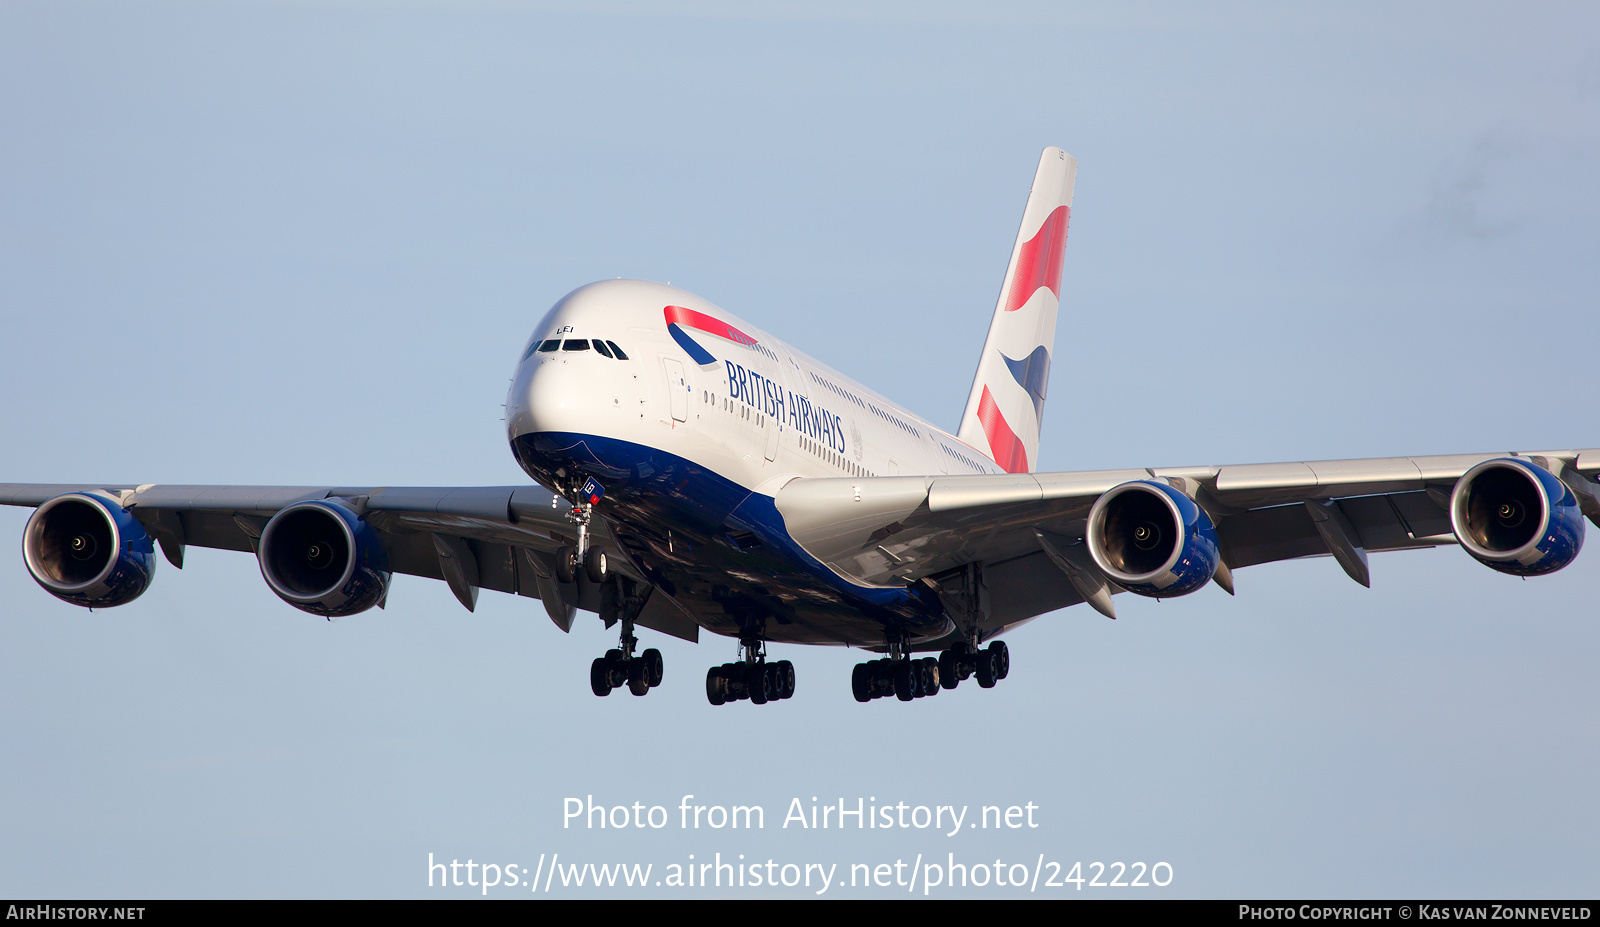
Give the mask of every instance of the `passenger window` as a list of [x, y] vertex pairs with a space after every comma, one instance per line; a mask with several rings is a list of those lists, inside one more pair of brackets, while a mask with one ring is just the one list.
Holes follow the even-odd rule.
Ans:
[[557, 351], [560, 347], [561, 343], [560, 339], [545, 340], [538, 348], [539, 352], [544, 353]]
[[601, 340], [595, 339], [593, 342], [594, 349], [603, 356], [609, 358], [613, 357], [610, 351]]
[[567, 339], [563, 346], [563, 351], [571, 352], [580, 351], [584, 351], [589, 349], [589, 341], [586, 339]]
[[605, 342], [608, 344], [616, 359], [625, 361], [629, 359], [625, 352], [613, 341], [609, 341]]

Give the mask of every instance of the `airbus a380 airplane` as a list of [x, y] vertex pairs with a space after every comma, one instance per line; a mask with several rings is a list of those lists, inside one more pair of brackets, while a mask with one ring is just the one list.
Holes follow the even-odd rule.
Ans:
[[1008, 675], [1008, 649], [996, 636], [1034, 617], [1082, 602], [1113, 618], [1113, 593], [1179, 597], [1214, 581], [1231, 593], [1233, 568], [1329, 553], [1354, 581], [1368, 584], [1367, 552], [1457, 543], [1487, 567], [1523, 577], [1562, 569], [1581, 549], [1584, 516], [1600, 525], [1600, 449], [1063, 473], [1035, 472], [1076, 161], [1055, 147], [1043, 152], [959, 429], [952, 435], [697, 296], [662, 284], [619, 280], [590, 284], [563, 297], [542, 319], [521, 355], [507, 402], [507, 436], [518, 463], [540, 486], [470, 488], [0, 485], [0, 503], [35, 506], [22, 542], [28, 570], [49, 593], [79, 606], [108, 607], [134, 600], [153, 579], [156, 546], [180, 569], [187, 544], [255, 552], [268, 587], [291, 605], [320, 616], [346, 616], [385, 604], [393, 571], [442, 579], [470, 611], [481, 587], [538, 598], [563, 632], [581, 608], [620, 628], [620, 645], [592, 663], [591, 688], [599, 696], [623, 685], [642, 696], [664, 676], [659, 650], [637, 652], [637, 626], [694, 641], [702, 629], [741, 640], [741, 661], [710, 668], [705, 685], [710, 703], [788, 699], [796, 685], [791, 663], [766, 659], [768, 642], [850, 645], [886, 655], [854, 669], [855, 698], [930, 696], [973, 676], [986, 688]]

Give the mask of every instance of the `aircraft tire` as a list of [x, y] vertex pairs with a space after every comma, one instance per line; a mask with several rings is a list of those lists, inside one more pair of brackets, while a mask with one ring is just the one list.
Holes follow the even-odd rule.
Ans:
[[607, 557], [603, 549], [592, 547], [586, 552], [583, 562], [584, 571], [591, 583], [598, 585], [608, 582], [611, 576]]
[[874, 698], [872, 666], [868, 663], [857, 663], [852, 673], [851, 685], [852, 694], [857, 701], [863, 703], [870, 702]]
[[628, 664], [624, 655], [620, 649], [613, 649], [608, 651], [603, 658], [608, 667], [610, 687], [614, 689], [623, 686], [628, 680]]
[[631, 693], [635, 696], [642, 696], [648, 693], [650, 689], [648, 668], [642, 660], [633, 660], [628, 665], [628, 678], [627, 685]]
[[914, 687], [915, 679], [912, 663], [909, 659], [903, 659], [893, 663], [892, 670], [893, 689], [897, 698], [902, 701], [909, 701], [916, 697], [916, 692]]
[[1008, 677], [1010, 664], [1008, 648], [1004, 641], [995, 640], [989, 645], [988, 650], [994, 653], [996, 662], [995, 677], [998, 681]]
[[723, 705], [727, 700], [726, 691], [720, 671], [720, 667], [712, 667], [707, 671], [706, 690], [708, 701], [714, 706]]
[[560, 582], [567, 584], [575, 582], [577, 577], [578, 565], [575, 549], [564, 545], [557, 549], [555, 557], [555, 571]]
[[769, 684], [769, 678], [765, 664], [755, 663], [745, 665], [745, 680], [750, 699], [753, 704], [761, 705], [767, 703], [770, 695]]
[[603, 697], [608, 696], [612, 688], [610, 681], [611, 675], [611, 668], [607, 660], [602, 657], [594, 660], [591, 666], [591, 689], [596, 696]]
[[650, 687], [656, 687], [660, 685], [664, 674], [664, 662], [660, 650], [651, 648], [644, 651], [640, 658], [647, 669], [647, 677]]
[[995, 686], [997, 680], [996, 673], [996, 663], [994, 651], [989, 650], [982, 650], [975, 655], [976, 661], [976, 674], [979, 685], [984, 688], [991, 688]]
[[960, 659], [953, 648], [943, 651], [938, 660], [940, 686], [947, 690], [955, 690], [960, 682]]

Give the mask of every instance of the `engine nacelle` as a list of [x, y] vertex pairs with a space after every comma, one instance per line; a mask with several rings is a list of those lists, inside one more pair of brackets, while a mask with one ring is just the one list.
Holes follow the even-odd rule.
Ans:
[[360, 613], [384, 600], [391, 578], [386, 551], [375, 529], [349, 508], [335, 501], [317, 500], [297, 503], [280, 510], [264, 527], [257, 552], [262, 574], [272, 591], [289, 604], [316, 615], [335, 618]]
[[1212, 579], [1220, 559], [1216, 530], [1209, 517], [1192, 499], [1161, 481], [1125, 482], [1103, 493], [1090, 509], [1086, 542], [1093, 560], [1110, 579], [1131, 592], [1150, 597], [1176, 597], [1196, 591]]
[[85, 607], [109, 607], [128, 603], [143, 593], [152, 581], [156, 563], [154, 543], [141, 524], [116, 501], [99, 493], [70, 493], [50, 499], [38, 507], [28, 521], [24, 531], [23, 548], [27, 570], [42, 587], [60, 599]]
[[1450, 516], [1454, 532], [1461, 546], [1478, 561], [1496, 570], [1518, 576], [1542, 575], [1561, 569], [1578, 556], [1584, 537], [1583, 515], [1575, 495], [1559, 478], [1529, 461], [1501, 457], [1477, 464], [1458, 480], [1450, 501]]

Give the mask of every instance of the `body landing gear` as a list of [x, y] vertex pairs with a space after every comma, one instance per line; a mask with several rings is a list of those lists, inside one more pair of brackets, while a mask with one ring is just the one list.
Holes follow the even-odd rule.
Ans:
[[1009, 674], [1009, 651], [1004, 641], [994, 641], [987, 648], [979, 649], [966, 642], [961, 642], [942, 652], [939, 657], [912, 658], [895, 653], [896, 648], [891, 645], [891, 657], [857, 664], [852, 675], [852, 693], [859, 703], [893, 695], [902, 702], [934, 695], [941, 689], [954, 690], [961, 680], [976, 676], [980, 687], [991, 688]]
[[1009, 651], [1004, 641], [994, 641], [986, 648], [980, 649], [968, 642], [961, 642], [944, 651], [939, 658], [941, 670], [941, 680], [945, 688], [955, 689], [960, 681], [975, 676], [980, 686], [984, 688], [992, 688], [998, 680], [1005, 679], [1009, 672]]
[[790, 661], [767, 662], [761, 641], [741, 641], [741, 661], [710, 668], [707, 673], [706, 688], [708, 701], [714, 706], [746, 698], [758, 705], [793, 697], [797, 676]]

